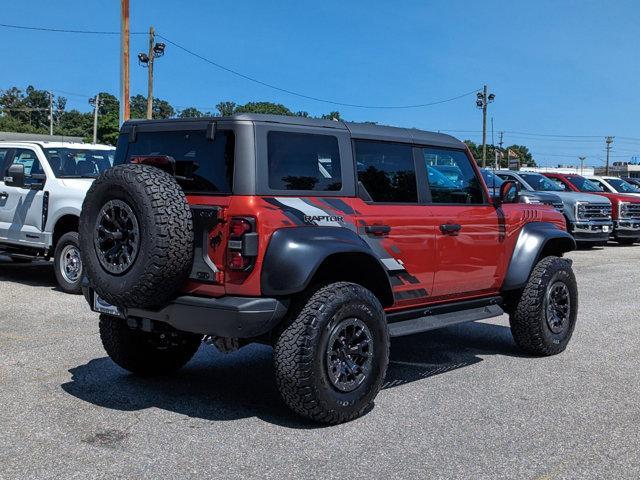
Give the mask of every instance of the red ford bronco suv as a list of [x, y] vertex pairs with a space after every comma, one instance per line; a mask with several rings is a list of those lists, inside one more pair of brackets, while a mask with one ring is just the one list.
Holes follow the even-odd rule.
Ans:
[[[389, 359], [390, 338], [509, 313], [514, 340], [529, 355], [554, 355], [564, 350], [574, 330], [577, 312], [577, 287], [570, 261], [560, 257], [576, 247], [561, 214], [549, 206], [518, 203], [518, 191], [514, 182], [506, 182], [493, 200], [465, 144], [450, 136], [411, 129], [267, 115], [243, 115], [219, 118], [125, 122], [120, 132], [114, 167], [98, 176], [84, 202], [80, 224], [81, 253], [85, 268], [84, 294], [92, 309], [100, 313], [100, 333], [106, 351], [118, 365], [137, 374], [160, 374], [179, 368], [190, 360], [204, 339], [226, 352], [256, 341], [274, 346], [275, 379], [284, 402], [298, 414], [323, 423], [339, 423], [358, 417], [371, 405], [382, 385]], [[453, 166], [463, 174], [454, 182], [441, 172]]]

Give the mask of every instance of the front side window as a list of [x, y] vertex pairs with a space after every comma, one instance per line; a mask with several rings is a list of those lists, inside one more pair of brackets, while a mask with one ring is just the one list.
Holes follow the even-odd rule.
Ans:
[[612, 191], [606, 184], [599, 180], [594, 179], [590, 179], [589, 181], [600, 188], [601, 191], [611, 193]]
[[42, 175], [44, 172], [38, 159], [34, 151], [25, 149], [17, 149], [11, 165], [20, 164], [24, 166], [25, 182], [26, 185], [30, 185], [38, 183], [41, 183], [41, 180], [32, 178], [33, 175]]
[[44, 148], [43, 150], [56, 177], [61, 178], [94, 178], [113, 165], [115, 150], [80, 149], [62, 148]]
[[[484, 196], [481, 184], [469, 159], [464, 151], [433, 148], [422, 148], [426, 168], [429, 173], [428, 179], [432, 202], [442, 204], [484, 204]], [[449, 179], [450, 183], [445, 185], [440, 181], [435, 181], [439, 178], [432, 174], [434, 170]]]
[[520, 173], [520, 175], [527, 183], [529, 185], [536, 191], [563, 191], [567, 189], [561, 182], [550, 179], [540, 174], [530, 173]]
[[[141, 156], [169, 156], [175, 161], [176, 178], [178, 182], [187, 193], [216, 193], [227, 194], [232, 192], [235, 143], [235, 137], [233, 131], [227, 130], [217, 130], [213, 140], [206, 138], [206, 130], [189, 130], [185, 131], [163, 131], [141, 132], [137, 133], [135, 142], [129, 143], [125, 161], [130, 161], [132, 157]], [[118, 163], [124, 159], [116, 158], [115, 163]]]
[[569, 182], [576, 187], [579, 191], [584, 192], [602, 192], [605, 190], [601, 187], [600, 187], [586, 178], [578, 176], [574, 176], [570, 177], [567, 177]]
[[387, 203], [417, 203], [418, 199], [417, 190], [415, 166], [413, 158], [412, 147], [408, 145], [370, 141], [355, 141], [355, 152], [358, 180], [372, 201]]
[[615, 188], [617, 192], [622, 193], [640, 193], [640, 188], [624, 180], [620, 179], [608, 179], [608, 182]]
[[342, 180], [341, 163], [337, 136], [278, 131], [269, 131], [267, 140], [269, 189], [277, 190], [338, 191], [342, 189]]

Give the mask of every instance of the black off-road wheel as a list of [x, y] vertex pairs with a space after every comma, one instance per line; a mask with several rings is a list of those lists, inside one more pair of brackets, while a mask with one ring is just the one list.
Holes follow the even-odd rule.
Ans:
[[168, 374], [182, 367], [191, 360], [201, 344], [202, 336], [189, 333], [170, 330], [159, 332], [146, 332], [129, 328], [125, 320], [107, 315], [101, 315], [99, 325], [100, 335], [104, 348], [111, 359], [119, 366], [133, 373], [146, 376]]
[[60, 287], [64, 292], [72, 294], [82, 294], [81, 285], [83, 271], [79, 243], [79, 236], [77, 232], [68, 232], [61, 236], [56, 245], [54, 256], [54, 270], [57, 281]]
[[544, 258], [535, 266], [527, 283], [515, 305], [510, 317], [511, 330], [515, 341], [522, 350], [529, 354], [539, 356], [547, 356], [557, 354], [564, 351], [574, 331], [578, 308], [578, 293], [576, 280], [570, 262], [558, 257], [550, 256]]
[[92, 286], [101, 298], [114, 305], [125, 307], [150, 308], [164, 304], [173, 297], [189, 275], [193, 259], [193, 226], [192, 215], [184, 193], [172, 175], [152, 166], [136, 164], [125, 164], [106, 170], [94, 181], [84, 201], [80, 221], [80, 247], [83, 266]]
[[640, 238], [617, 238], [616, 241], [619, 245], [626, 246], [634, 245], [636, 243], [640, 243]]
[[312, 293], [306, 302], [295, 310], [288, 324], [277, 340], [274, 357], [277, 385], [284, 402], [296, 413], [309, 419], [323, 423], [336, 424], [352, 420], [360, 416], [371, 406], [383, 383], [389, 360], [389, 334], [382, 306], [376, 297], [368, 290], [360, 285], [344, 282], [328, 284]]

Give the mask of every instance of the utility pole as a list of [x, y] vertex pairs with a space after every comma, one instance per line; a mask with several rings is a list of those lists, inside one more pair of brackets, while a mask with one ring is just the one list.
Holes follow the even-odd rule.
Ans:
[[49, 91], [49, 100], [50, 100], [49, 104], [49, 108], [50, 132], [50, 136], [53, 136], [53, 123], [54, 119], [53, 112], [53, 93]]
[[[504, 155], [503, 146], [503, 138], [504, 132], [502, 131], [499, 132], [500, 138], [499, 144], [500, 148], [500, 151], [502, 155]], [[508, 160], [507, 158], [507, 162], [508, 164]]]
[[93, 130], [93, 144], [97, 144], [97, 135], [98, 119], [98, 115], [100, 103], [100, 97], [99, 93], [93, 98], [89, 99], [89, 103], [93, 105], [94, 107]]
[[120, 97], [119, 124], [121, 125], [130, 118], [130, 105], [129, 80], [130, 76], [129, 45], [130, 30], [129, 19], [129, 0], [121, 0], [121, 54], [120, 77]]
[[154, 27], [151, 25], [149, 32], [149, 45], [148, 54], [142, 53], [138, 54], [138, 60], [140, 65], [148, 68], [148, 87], [147, 106], [146, 119], [152, 119], [153, 109], [153, 93], [154, 67], [155, 59], [164, 55], [165, 47], [165, 43], [155, 43], [155, 34]]
[[488, 94], [488, 86], [484, 84], [483, 91], [477, 93], [477, 97], [476, 106], [482, 110], [483, 118], [482, 150], [482, 168], [486, 167], [486, 127], [487, 107], [488, 103], [492, 103], [495, 97], [494, 93]]
[[579, 156], [580, 164], [580, 174], [583, 175], [584, 169], [584, 161], [585, 161], [587, 157], [585, 156]]
[[608, 176], [610, 173], [610, 155], [611, 145], [613, 142], [613, 136], [607, 136], [605, 140], [606, 142], [606, 163], [605, 174]]

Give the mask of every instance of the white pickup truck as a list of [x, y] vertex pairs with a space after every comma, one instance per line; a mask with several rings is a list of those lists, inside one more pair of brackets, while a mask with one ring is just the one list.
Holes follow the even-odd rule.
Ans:
[[27, 262], [40, 258], [48, 260], [53, 257], [56, 278], [62, 290], [71, 293], [81, 293], [82, 266], [78, 240], [78, 221], [84, 198], [94, 178], [113, 165], [115, 149], [111, 146], [79, 143], [36, 141], [0, 141], [0, 167], [2, 171], [0, 178], [0, 253], [7, 255], [15, 262]]

